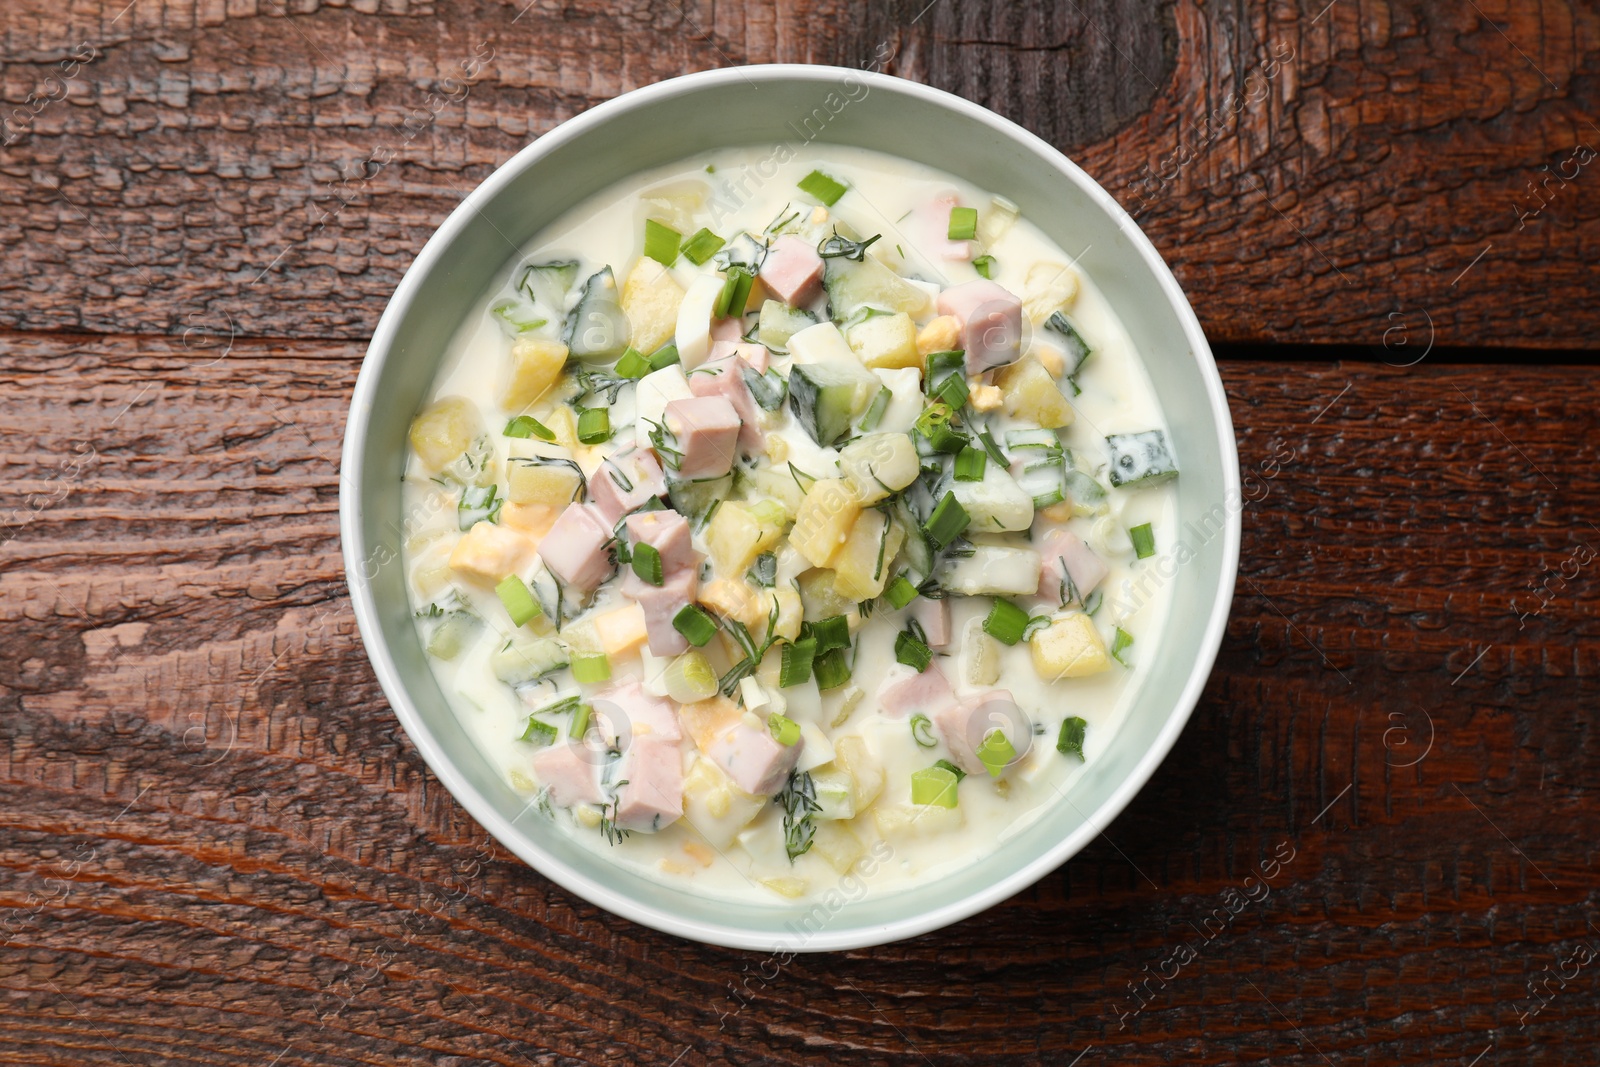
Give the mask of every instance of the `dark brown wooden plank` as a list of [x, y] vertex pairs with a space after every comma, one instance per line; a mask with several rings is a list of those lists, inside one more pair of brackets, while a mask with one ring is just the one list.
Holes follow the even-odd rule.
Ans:
[[[366, 664], [345, 596], [337, 544], [335, 459], [361, 344], [242, 341], [219, 363], [175, 340], [11, 335], [0, 338], [0, 516], [10, 512], [0, 570], [0, 1061], [69, 1064], [793, 1063], [1071, 1064], [1165, 1064], [1472, 1063], [1590, 1064], [1600, 1025], [1592, 965], [1553, 979], [1580, 946], [1600, 946], [1593, 916], [1600, 767], [1591, 722], [1600, 647], [1590, 563], [1562, 582], [1561, 561], [1597, 542], [1593, 375], [1585, 368], [1225, 364], [1249, 491], [1240, 586], [1223, 653], [1190, 727], [1160, 772], [1104, 837], [1035, 887], [960, 926], [906, 943], [773, 966], [758, 955], [699, 947], [641, 929], [573, 899], [498, 849], [438, 785], [396, 725]], [[1150, 977], [1187, 944], [1198, 954], [1166, 981]], [[1290, 858], [1261, 887], [1249, 879], [1273, 854]], [[1527, 589], [1553, 573], [1541, 611]], [[1548, 982], [1542, 1011], [1528, 987]]]
[[[1183, 282], [1216, 340], [1383, 344], [1403, 336], [1453, 345], [1591, 346], [1600, 318], [1585, 262], [1600, 233], [1600, 201], [1590, 191], [1600, 23], [1596, 10], [1548, 0], [1451, 5], [1308, 0], [1296, 6], [1206, 5], [1179, 0], [1154, 14], [1111, 0], [1084, 0], [1041, 7], [978, 0], [898, 0], [885, 4], [560, 4], [547, 0], [404, 0], [328, 6], [316, 0], [138, 0], [131, 7], [14, 0], [0, 14], [0, 92], [9, 117], [0, 162], [0, 325], [32, 330], [181, 333], [208, 328], [265, 336], [363, 338], [417, 249], [465, 192], [528, 141], [598, 101], [681, 72], [745, 62], [802, 61], [878, 67], [977, 99], [1064, 148], [1138, 216]], [[480, 64], [469, 90], [460, 87], [463, 63]]]

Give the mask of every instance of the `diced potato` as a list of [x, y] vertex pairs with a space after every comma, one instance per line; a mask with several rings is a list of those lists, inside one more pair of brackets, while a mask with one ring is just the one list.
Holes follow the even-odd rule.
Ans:
[[1062, 264], [1046, 261], [1038, 261], [1030, 267], [1026, 276], [1024, 291], [1023, 309], [1029, 320], [1036, 324], [1043, 322], [1054, 312], [1070, 305], [1075, 301], [1079, 288], [1079, 278], [1072, 268]]
[[630, 324], [632, 345], [642, 353], [652, 354], [674, 338], [678, 313], [685, 292], [666, 268], [653, 259], [641, 258], [626, 280], [621, 296], [621, 306]]
[[957, 350], [960, 344], [963, 321], [952, 315], [941, 315], [930, 321], [917, 335], [916, 343], [919, 354], [925, 357], [932, 352]]
[[1030, 357], [1008, 367], [997, 374], [996, 380], [1002, 391], [1002, 405], [1008, 415], [1034, 422], [1045, 429], [1057, 429], [1071, 425], [1074, 417], [1073, 409], [1047, 370], [1035, 359]]
[[582, 447], [576, 436], [576, 424], [572, 409], [564, 404], [552, 408], [547, 412], [536, 416], [555, 436], [557, 445], [570, 450], [576, 450]]
[[697, 596], [698, 602], [719, 615], [740, 621], [748, 627], [755, 624], [764, 608], [763, 601], [755, 587], [741, 578], [720, 578], [702, 585]]
[[964, 825], [964, 814], [961, 807], [946, 808], [936, 805], [896, 805], [877, 806], [873, 811], [874, 821], [881, 835], [887, 839], [914, 837], [929, 837], [941, 835]]
[[[740, 471], [738, 477], [747, 488], [752, 500], [772, 500], [781, 505], [790, 520], [797, 513], [804, 498], [804, 493], [792, 472], [781, 465]], [[769, 453], [772, 441], [783, 441], [776, 435], [768, 435]]]
[[617, 658], [630, 656], [642, 646], [647, 639], [646, 620], [643, 609], [635, 602], [603, 614], [595, 618], [594, 625], [597, 638], [607, 656]]
[[835, 573], [835, 591], [858, 602], [880, 596], [889, 578], [890, 567], [904, 540], [905, 533], [898, 523], [892, 523], [881, 511], [870, 509], [860, 513], [845, 543], [834, 555], [831, 566]]
[[789, 541], [814, 567], [825, 567], [845, 541], [861, 510], [861, 504], [845, 481], [837, 479], [821, 479], [813, 484], [801, 504]]
[[779, 587], [764, 591], [764, 609], [769, 616], [774, 602], [779, 610], [773, 634], [788, 641], [798, 640], [803, 617], [803, 608], [800, 593], [791, 587]]
[[873, 504], [910, 485], [920, 474], [920, 464], [915, 445], [907, 434], [900, 433], [877, 433], [863, 436], [845, 446], [839, 453], [840, 473], [862, 504]]
[[789, 898], [799, 898], [805, 895], [807, 888], [807, 882], [803, 879], [792, 876], [783, 876], [761, 879], [761, 884], [782, 896]]
[[[782, 536], [782, 526], [778, 523], [763, 520], [773, 516], [760, 514], [757, 508], [735, 501], [724, 501], [716, 510], [704, 533], [705, 541], [717, 572], [724, 577], [740, 577], [750, 568], [757, 555], [772, 548]], [[773, 509], [759, 509], [781, 513], [781, 507]]]
[[581, 471], [575, 466], [564, 463], [542, 463], [527, 459], [513, 459], [508, 461], [506, 468], [507, 481], [506, 500], [517, 504], [535, 504], [553, 508], [564, 508], [577, 498], [582, 482]]
[[973, 616], [964, 626], [960, 644], [963, 676], [968, 685], [982, 687], [993, 685], [998, 680], [1001, 666], [1001, 651], [998, 642], [983, 630], [983, 616]]
[[812, 850], [822, 857], [834, 870], [841, 874], [847, 873], [865, 854], [865, 847], [860, 839], [846, 823], [838, 821], [825, 821], [817, 823], [813, 840]]
[[500, 516], [501, 524], [531, 535], [538, 539], [542, 539], [553, 525], [563, 509], [539, 504], [529, 504], [510, 502], [502, 505]]
[[835, 739], [834, 765], [852, 778], [854, 810], [859, 814], [872, 806], [883, 790], [885, 777], [882, 767], [870, 753], [866, 741], [858, 735], [854, 734]]
[[768, 802], [767, 798], [748, 795], [739, 790], [721, 769], [708, 759], [697, 757], [684, 780], [683, 806], [685, 819], [710, 845], [719, 850], [727, 849], [741, 829], [757, 816]]
[[[812, 770], [812, 781], [819, 808], [815, 817], [820, 820], [850, 820], [857, 814], [854, 803], [854, 783], [849, 774], [835, 766], [831, 768]], [[802, 725], [803, 734], [807, 728], [821, 734], [820, 728], [810, 723]], [[827, 754], [828, 759], [814, 766], [831, 761], [833, 754], [830, 743]], [[803, 756], [809, 755], [811, 745], [808, 738], [806, 752]]]
[[536, 402], [557, 382], [568, 357], [568, 347], [560, 342], [546, 338], [529, 336], [520, 338], [512, 345], [510, 370], [502, 393], [502, 404], [507, 410], [519, 412]]
[[1057, 619], [1047, 627], [1034, 633], [1029, 642], [1034, 667], [1041, 678], [1047, 681], [1085, 676], [1107, 670], [1112, 660], [1090, 616], [1080, 612]]
[[476, 405], [468, 399], [457, 396], [447, 396], [437, 400], [423, 409], [412, 422], [409, 433], [410, 443], [425, 466], [432, 470], [442, 469], [463, 454], [484, 431], [482, 418]]
[[809, 623], [839, 615], [850, 615], [855, 609], [857, 603], [836, 590], [836, 573], [828, 569], [812, 569], [799, 576], [800, 594], [803, 606], [803, 619]]
[[679, 715], [683, 727], [701, 750], [705, 750], [718, 738], [737, 725], [741, 716], [739, 708], [730, 700], [719, 695], [702, 701], [681, 705]]
[[848, 333], [848, 344], [867, 368], [920, 368], [924, 362], [917, 346], [917, 330], [909, 314], [902, 312], [895, 314], [874, 316], [853, 326]]
[[460, 538], [450, 556], [450, 566], [453, 570], [490, 582], [497, 582], [509, 574], [521, 571], [531, 563], [538, 543], [521, 532], [486, 521], [480, 521]]

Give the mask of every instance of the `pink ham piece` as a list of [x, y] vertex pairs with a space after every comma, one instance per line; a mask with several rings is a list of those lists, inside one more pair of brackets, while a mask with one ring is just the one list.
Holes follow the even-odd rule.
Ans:
[[682, 738], [682, 730], [677, 715], [669, 703], [645, 691], [639, 681], [631, 679], [595, 695], [591, 703], [596, 724], [608, 747], [625, 749], [630, 745], [648, 738], [676, 742]]
[[627, 748], [618, 775], [625, 782], [616, 792], [615, 824], [622, 829], [643, 832], [655, 832], [674, 822], [683, 815], [683, 790], [682, 755], [676, 741], [640, 736]]
[[911, 616], [922, 626], [929, 648], [942, 649], [950, 643], [952, 637], [950, 605], [947, 599], [931, 599], [920, 597], [912, 604]]
[[605, 799], [599, 780], [598, 763], [594, 761], [592, 751], [572, 741], [540, 749], [531, 759], [531, 765], [539, 783], [548, 791], [551, 801], [566, 808], [579, 803], [601, 804]]
[[710, 330], [710, 335], [714, 343], [736, 343], [742, 341], [744, 332], [742, 318], [734, 317], [716, 320]]
[[545, 565], [562, 583], [587, 593], [593, 590], [610, 576], [615, 566], [609, 551], [612, 528], [596, 505], [588, 504], [567, 506], [539, 545], [538, 553]]
[[738, 438], [740, 446], [753, 451], [763, 446], [764, 436], [757, 421], [757, 409], [748, 387], [742, 378], [746, 363], [743, 359], [730, 356], [709, 361], [689, 374], [688, 381], [691, 391], [698, 397], [722, 397], [732, 404], [741, 422]]
[[640, 512], [630, 515], [626, 521], [626, 529], [631, 547], [644, 542], [654, 548], [661, 557], [663, 575], [670, 575], [686, 567], [698, 566], [700, 559], [692, 544], [692, 535], [686, 519], [675, 510], [668, 510]]
[[742, 719], [738, 724], [714, 740], [705, 754], [727, 773], [740, 790], [753, 795], [772, 795], [784, 786], [804, 747], [803, 736], [792, 746], [785, 746], [774, 738], [769, 729]]
[[698, 567], [688, 567], [664, 578], [664, 585], [657, 587], [646, 583], [629, 569], [621, 588], [622, 593], [639, 604], [645, 615], [647, 641], [651, 654], [657, 656], [674, 656], [689, 650], [688, 640], [673, 626], [673, 619], [682, 608], [695, 600], [698, 590]]
[[[1043, 562], [1038, 595], [1058, 604], [1075, 600], [1081, 604], [1108, 574], [1108, 567], [1079, 536], [1067, 530], [1055, 529], [1042, 542], [1039, 549]], [[1063, 591], [1063, 577], [1069, 577], [1077, 595], [1073, 596], [1071, 588]]]
[[817, 296], [824, 271], [824, 261], [810, 243], [796, 236], [787, 234], [779, 237], [771, 247], [758, 273], [765, 287], [791, 307], [799, 307], [812, 301]]
[[976, 374], [1015, 362], [1020, 356], [1021, 334], [1021, 302], [1016, 296], [992, 281], [980, 279], [944, 290], [938, 297], [938, 309], [941, 314], [954, 316], [963, 323], [962, 335], [966, 369], [969, 374]]
[[906, 667], [902, 674], [898, 665], [890, 669], [890, 675], [878, 690], [878, 704], [883, 714], [892, 718], [904, 718], [916, 712], [931, 716], [955, 704], [956, 699], [950, 684], [937, 665], [931, 665], [919, 674]]
[[742, 424], [737, 410], [731, 401], [722, 396], [698, 396], [688, 399], [673, 400], [667, 404], [664, 416], [666, 427], [676, 439], [674, 446], [681, 455], [677, 463], [678, 475], [689, 479], [720, 478], [731, 470], [737, 454], [738, 440]]
[[915, 212], [916, 227], [921, 233], [923, 246], [946, 261], [970, 261], [972, 257], [972, 243], [966, 240], [951, 240], [948, 235], [951, 210], [958, 205], [957, 198], [951, 194], [935, 198], [930, 202], [917, 208]]
[[1013, 764], [1026, 753], [1031, 742], [1031, 724], [1006, 690], [990, 690], [975, 694], [932, 714], [931, 718], [955, 763], [967, 773], [989, 777], [989, 772], [975, 751], [990, 731], [999, 728], [1011, 743], [1017, 754]]
[[[733, 355], [742, 359], [758, 372], [765, 372], [769, 363], [769, 352], [763, 344], [719, 340], [712, 345], [708, 358], [708, 364]], [[694, 378], [690, 377], [690, 383], [692, 388]]]
[[613, 528], [622, 517], [648, 502], [651, 498], [665, 495], [666, 489], [663, 473], [659, 463], [649, 451], [636, 448], [607, 458], [588, 480], [589, 500], [599, 511], [609, 528]]

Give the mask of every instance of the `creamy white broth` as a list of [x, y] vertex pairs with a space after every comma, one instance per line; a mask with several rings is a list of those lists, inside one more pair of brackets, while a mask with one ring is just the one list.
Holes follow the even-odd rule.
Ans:
[[[915, 809], [909, 802], [910, 775], [951, 753], [918, 745], [905, 718], [886, 716], [874, 704], [885, 678], [911, 671], [895, 662], [894, 641], [906, 617], [883, 600], [859, 629], [850, 686], [819, 694], [814, 683], [778, 690], [768, 671], [758, 672], [786, 703], [785, 715], [806, 729], [811, 759], [823, 754], [813, 739], [861, 736], [886, 778], [875, 808], [907, 809], [917, 816], [908, 829], [882, 834], [871, 809], [848, 822], [866, 853], [841, 871], [815, 848], [791, 861], [784, 852], [783, 811], [769, 800], [733, 842], [710, 848], [685, 817], [654, 833], [634, 832], [619, 841], [600, 832], [598, 812], [541, 805], [555, 826], [620, 863], [674, 884], [728, 899], [770, 901], [822, 895], [853, 874], [875, 894], [972, 864], [1045, 811], [1069, 825], [1082, 818], [1061, 802], [1076, 776], [1108, 746], [1139, 686], [1143, 667], [1160, 656], [1170, 589], [1149, 571], [1158, 559], [1136, 561], [1125, 530], [1148, 521], [1154, 530], [1158, 557], [1178, 540], [1175, 496], [1171, 483], [1108, 490], [1102, 515], [1079, 515], [1057, 524], [1036, 514], [1033, 541], [1055, 524], [1081, 535], [1109, 567], [1093, 624], [1108, 645], [1118, 626], [1135, 638], [1121, 664], [1087, 677], [1047, 682], [1034, 669], [1027, 641], [1001, 647], [1000, 679], [991, 687], [967, 684], [960, 643], [969, 620], [987, 614], [992, 597], [952, 597], [950, 654], [935, 658], [958, 696], [1000, 687], [1041, 727], [1025, 757], [998, 782], [973, 774], [959, 784], [955, 809]], [[585, 201], [546, 229], [504, 272], [504, 286], [467, 319], [446, 356], [429, 398], [461, 396], [477, 404], [501, 481], [508, 458], [540, 451], [539, 441], [507, 438], [499, 431], [516, 414], [501, 407], [501, 388], [513, 339], [490, 309], [506, 298], [522, 263], [575, 258], [578, 282], [609, 263], [620, 286], [641, 255], [644, 221], [653, 209], [640, 192], [704, 182], [713, 199], [684, 232], [703, 225], [726, 237], [743, 228], [759, 233], [787, 203], [815, 207], [795, 184], [816, 168], [850, 185], [826, 221], [863, 237], [884, 234], [868, 253], [932, 289], [978, 279], [972, 263], [945, 260], [916, 210], [942, 194], [987, 213], [992, 193], [918, 165], [864, 150], [812, 145], [779, 164], [768, 147], [723, 151], [629, 178]], [[608, 683], [578, 687], [565, 669], [550, 675], [531, 704], [493, 674], [489, 659], [514, 629], [490, 583], [466, 579], [447, 565], [459, 531], [455, 484], [442, 484], [414, 453], [408, 463], [405, 558], [413, 605], [419, 612], [454, 595], [484, 622], [453, 659], [429, 658], [442, 692], [487, 759], [536, 806], [541, 786], [531, 766], [535, 745], [520, 740], [533, 708], [581, 691], [586, 697], [626, 678], [657, 676], [666, 661], [648, 656], [617, 657]], [[982, 249], [994, 258], [992, 281], [1020, 296], [1029, 290], [1029, 269], [1041, 261], [1073, 266], [1079, 287], [1065, 311], [1094, 352], [1076, 379], [1080, 395], [1069, 395], [1076, 418], [1058, 434], [1078, 466], [1105, 484], [1106, 435], [1167, 428], [1146, 374], [1126, 333], [1088, 276], [1023, 217]], [[801, 471], [831, 475], [838, 451], [816, 445], [785, 406], [771, 428]], [[609, 409], [614, 441], [570, 451], [587, 478], [620, 443], [633, 441], [634, 387], [626, 387]], [[1061, 721], [1070, 714], [1087, 720], [1083, 762], [1055, 750]], [[577, 641], [586, 643], [583, 622], [624, 603], [618, 579], [603, 585], [592, 608], [577, 620]], [[716, 265], [696, 266], [680, 256], [670, 273], [686, 289]], [[729, 664], [715, 640], [707, 648], [719, 673]], [[832, 728], [849, 694], [859, 701], [840, 726]], [[687, 769], [698, 756], [687, 734], [681, 743]], [[438, 621], [425, 617], [417, 622], [425, 643]], [[1008, 421], [997, 413], [991, 424], [1003, 444]], [[536, 416], [559, 404], [548, 399], [527, 409]], [[1049, 334], [1033, 328], [1031, 338], [1049, 348]], [[774, 354], [771, 365], [785, 371], [790, 360]], [[931, 298], [918, 325], [937, 314]], [[555, 323], [532, 332], [556, 336]]]

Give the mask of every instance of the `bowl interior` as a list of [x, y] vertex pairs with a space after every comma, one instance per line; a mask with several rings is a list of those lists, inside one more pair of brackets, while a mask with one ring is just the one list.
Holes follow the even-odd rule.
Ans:
[[[724, 945], [794, 951], [862, 946], [937, 928], [1005, 898], [1060, 863], [1103, 829], [1147, 778], [1179, 733], [1211, 666], [1231, 595], [1238, 545], [1238, 467], [1226, 405], [1204, 336], [1171, 276], [1131, 221], [1099, 187], [1040, 140], [975, 105], [914, 83], [835, 68], [785, 66], [714, 71], [662, 83], [597, 107], [540, 139], [475, 190], [424, 249], [381, 320], [358, 385], [345, 449], [344, 543], [358, 619], [380, 680], [411, 738], [447, 787], [492, 834], [541, 872], [605, 908], [661, 929]], [[458, 725], [431, 675], [411, 622], [400, 559], [401, 497], [406, 430], [456, 329], [505, 265], [541, 228], [593, 192], [637, 171], [731, 144], [802, 144], [809, 140], [872, 148], [948, 171], [1017, 202], [1023, 214], [1080, 261], [1118, 313], [1143, 357], [1169, 422], [1182, 468], [1177, 501], [1191, 555], [1160, 569], [1175, 594], [1161, 660], [1149, 666], [1124, 728], [1054, 810], [1003, 843], [985, 861], [903, 893], [861, 902], [854, 878], [804, 904], [717, 902], [629, 873], [556, 831], [496, 776]]]

